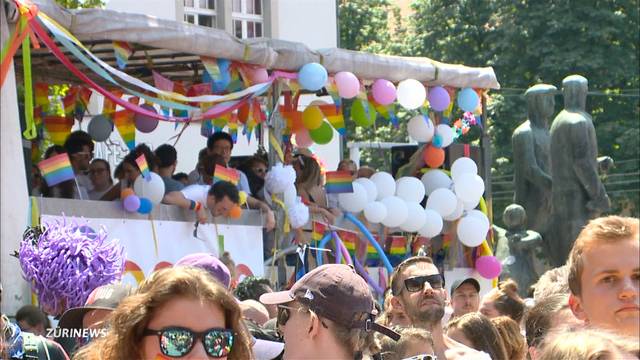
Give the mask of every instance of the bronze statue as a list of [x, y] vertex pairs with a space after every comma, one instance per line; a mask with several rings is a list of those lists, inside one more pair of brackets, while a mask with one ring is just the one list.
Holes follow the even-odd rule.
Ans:
[[598, 216], [609, 209], [610, 202], [603, 185], [598, 176], [597, 145], [595, 130], [591, 116], [585, 111], [588, 86], [587, 78], [577, 75], [570, 75], [563, 80], [564, 109], [555, 118], [550, 129], [551, 139], [551, 172], [553, 184], [552, 189], [552, 239], [554, 248], [551, 255], [554, 259], [553, 266], [559, 266], [565, 263], [569, 252], [579, 232], [589, 220]]
[[503, 221], [506, 226], [506, 231], [505, 235], [508, 245], [508, 253], [503, 253], [504, 258], [503, 262], [504, 266], [501, 277], [509, 277], [516, 281], [519, 285], [521, 296], [526, 297], [529, 287], [537, 281], [538, 276], [534, 262], [535, 253], [542, 241], [542, 237], [538, 232], [526, 229], [527, 225], [527, 215], [525, 209], [518, 204], [511, 204], [503, 211]]
[[538, 84], [528, 88], [524, 95], [527, 101], [528, 119], [517, 128], [512, 135], [513, 159], [515, 174], [514, 179], [515, 187], [514, 202], [524, 207], [527, 213], [529, 228], [542, 234], [546, 232], [551, 211], [551, 197], [552, 179], [550, 173], [550, 146], [549, 123], [553, 115], [555, 103], [554, 98], [557, 89], [554, 85]]

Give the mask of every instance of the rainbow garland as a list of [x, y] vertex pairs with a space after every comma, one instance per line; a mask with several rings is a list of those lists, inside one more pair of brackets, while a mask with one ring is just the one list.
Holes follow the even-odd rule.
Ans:
[[128, 62], [129, 57], [133, 54], [133, 50], [131, 46], [127, 42], [119, 41], [113, 41], [113, 48], [117, 64], [120, 69], [125, 69]]
[[74, 179], [75, 176], [67, 153], [62, 153], [42, 161], [37, 164], [48, 186], [52, 187], [62, 182]]
[[327, 193], [353, 193], [353, 179], [351, 174], [347, 171], [333, 171], [326, 173], [326, 180], [325, 189]]
[[132, 112], [127, 110], [122, 110], [113, 114], [113, 121], [124, 142], [125, 142], [130, 151], [135, 148], [135, 130], [134, 117]]

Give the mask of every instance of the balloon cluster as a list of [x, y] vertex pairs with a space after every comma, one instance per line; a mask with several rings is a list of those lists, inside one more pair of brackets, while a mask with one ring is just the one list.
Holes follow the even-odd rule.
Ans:
[[141, 214], [149, 214], [152, 210], [154, 205], [156, 205], [160, 203], [164, 197], [165, 187], [163, 180], [158, 174], [151, 172], [148, 179], [141, 175], [135, 180], [133, 189], [129, 188], [126, 188], [121, 191], [121, 198], [124, 209], [129, 212], [137, 212]]
[[284, 166], [280, 163], [276, 163], [269, 171], [265, 180], [265, 186], [268, 192], [272, 194], [283, 194], [285, 209], [292, 228], [296, 229], [305, 225], [309, 219], [309, 208], [302, 202], [300, 197], [298, 197], [295, 185], [296, 175], [295, 171], [291, 165]]

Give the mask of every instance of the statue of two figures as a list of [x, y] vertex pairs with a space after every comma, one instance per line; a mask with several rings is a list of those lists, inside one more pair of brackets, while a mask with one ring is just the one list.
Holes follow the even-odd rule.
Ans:
[[[578, 75], [570, 75], [562, 81], [562, 92], [564, 100], [564, 109], [554, 118], [549, 131], [549, 123], [553, 114], [557, 90], [554, 86], [545, 84], [534, 85], [524, 93], [527, 103], [528, 119], [515, 130], [512, 136], [515, 192], [514, 201], [520, 208], [510, 205], [505, 211], [503, 217], [508, 228], [505, 235], [508, 239], [509, 251], [503, 247], [496, 252], [505, 262], [505, 267], [513, 278], [519, 281], [521, 290], [527, 289], [537, 277], [535, 268], [540, 269], [540, 265], [534, 266], [535, 248], [539, 246], [544, 261], [549, 265], [555, 267], [565, 263], [569, 252], [579, 232], [590, 219], [597, 217], [609, 209], [610, 202], [598, 173], [599, 168], [610, 166], [612, 161], [609, 157], [598, 159], [597, 144], [595, 130], [591, 116], [586, 111], [586, 101], [588, 86], [587, 79]], [[508, 258], [507, 252], [512, 252], [513, 258]], [[520, 272], [531, 272], [531, 277]], [[527, 225], [532, 231], [526, 230]], [[529, 256], [530, 260], [522, 258]], [[515, 259], [514, 264], [508, 264]]]

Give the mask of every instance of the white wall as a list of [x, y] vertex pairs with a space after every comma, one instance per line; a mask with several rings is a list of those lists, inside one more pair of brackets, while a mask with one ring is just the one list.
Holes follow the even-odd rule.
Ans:
[[272, 0], [272, 37], [278, 39], [300, 42], [306, 44], [310, 49], [331, 48], [337, 47], [337, 21], [336, 0]]
[[152, 16], [163, 19], [176, 20], [183, 20], [183, 0], [109, 0], [106, 5], [106, 9], [130, 13], [143, 14]]

